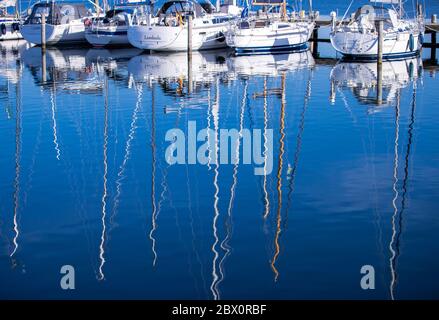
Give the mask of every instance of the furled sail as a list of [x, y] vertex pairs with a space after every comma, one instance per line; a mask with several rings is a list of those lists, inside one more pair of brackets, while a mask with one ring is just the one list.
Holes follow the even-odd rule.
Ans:
[[252, 5], [258, 6], [259, 5], [281, 5], [286, 0], [254, 0], [252, 3]]
[[16, 3], [16, 0], [0, 0], [0, 8], [15, 7]]

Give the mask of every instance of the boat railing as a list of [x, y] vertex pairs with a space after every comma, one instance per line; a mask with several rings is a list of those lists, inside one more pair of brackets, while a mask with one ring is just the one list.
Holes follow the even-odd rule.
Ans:
[[281, 12], [271, 11], [265, 11], [259, 10], [255, 12], [250, 12], [248, 16], [235, 20], [231, 20], [231, 25], [237, 26], [242, 29], [249, 28], [261, 28], [272, 24], [276, 22], [282, 21], [289, 22], [311, 22], [312, 18], [308, 15], [302, 14], [297, 14], [294, 11], [284, 17]]

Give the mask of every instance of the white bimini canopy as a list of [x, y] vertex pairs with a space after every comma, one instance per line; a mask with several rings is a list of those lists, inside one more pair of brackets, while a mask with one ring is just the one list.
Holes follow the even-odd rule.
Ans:
[[15, 7], [16, 3], [16, 0], [0, 0], [0, 8]]

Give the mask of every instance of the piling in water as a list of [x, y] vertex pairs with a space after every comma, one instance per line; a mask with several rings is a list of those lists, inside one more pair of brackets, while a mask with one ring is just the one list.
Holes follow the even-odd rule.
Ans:
[[41, 69], [42, 75], [41, 73], [43, 85], [47, 81], [46, 68], [46, 51], [47, 50], [43, 49], [41, 51], [41, 59], [42, 66], [41, 64]]
[[311, 50], [314, 57], [318, 57], [318, 27], [315, 27], [313, 31], [311, 46]]
[[377, 63], [377, 105], [381, 105], [382, 103], [383, 92], [382, 87], [382, 77], [383, 79], [382, 70], [382, 63]]

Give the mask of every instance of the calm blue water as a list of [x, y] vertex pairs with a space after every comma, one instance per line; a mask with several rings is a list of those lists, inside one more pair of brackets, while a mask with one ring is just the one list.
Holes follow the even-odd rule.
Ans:
[[[272, 56], [230, 57], [228, 52], [194, 53], [190, 71], [185, 54], [147, 55], [136, 50], [54, 49], [47, 50], [46, 69], [43, 73], [41, 51], [22, 42], [0, 43], [0, 144], [0, 298], [33, 298], [262, 299], [392, 299], [439, 298], [439, 204], [439, 143], [438, 77], [437, 70], [417, 59], [383, 64], [382, 97], [377, 92], [375, 64], [333, 63], [313, 58], [309, 52]], [[265, 177], [254, 175], [255, 164], [168, 165], [165, 158], [167, 130], [175, 128], [187, 131], [189, 121], [195, 121], [198, 129], [273, 129], [273, 171]], [[64, 264], [75, 267], [76, 290], [62, 290], [60, 269]], [[375, 290], [362, 290], [360, 268], [369, 264], [375, 268]], [[329, 47], [321, 44], [322, 56], [332, 56]], [[188, 73], [192, 78], [192, 86], [188, 85]]]

